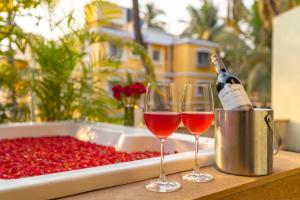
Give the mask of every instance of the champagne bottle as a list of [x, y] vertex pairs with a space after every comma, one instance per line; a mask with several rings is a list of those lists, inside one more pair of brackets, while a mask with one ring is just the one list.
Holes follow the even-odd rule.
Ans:
[[224, 64], [222, 60], [218, 54], [214, 54], [211, 56], [211, 60], [214, 65], [216, 70], [218, 74], [217, 82], [216, 83], [216, 87], [219, 98], [224, 109], [225, 110], [246, 110], [253, 109], [253, 107], [242, 85], [240, 80], [235, 76], [228, 73]]

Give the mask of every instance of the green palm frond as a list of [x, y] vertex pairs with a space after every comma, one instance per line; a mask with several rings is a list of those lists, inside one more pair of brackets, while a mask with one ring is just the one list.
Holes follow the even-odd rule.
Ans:
[[207, 1], [205, 1], [203, 5], [201, 7], [197, 8], [196, 8], [192, 6], [188, 6], [187, 9], [191, 19], [188, 23], [187, 27], [184, 31], [182, 35], [183, 37], [187, 36], [205, 40], [212, 40], [213, 38], [220, 28], [220, 26], [218, 23], [217, 9], [211, 2]]
[[161, 21], [160, 21], [156, 18], [161, 15], [165, 15], [165, 12], [162, 10], [158, 8], [156, 8], [154, 3], [147, 3], [145, 7], [144, 14], [144, 18], [143, 18], [145, 23], [148, 27], [152, 27], [164, 29], [162, 28], [165, 26], [165, 22]]
[[88, 4], [85, 8], [85, 19], [87, 20], [87, 24], [85, 24], [89, 27], [93, 27], [102, 26], [109, 24], [113, 19], [119, 18], [122, 16], [122, 12], [121, 8], [114, 4], [107, 1], [99, 0], [95, 0]]

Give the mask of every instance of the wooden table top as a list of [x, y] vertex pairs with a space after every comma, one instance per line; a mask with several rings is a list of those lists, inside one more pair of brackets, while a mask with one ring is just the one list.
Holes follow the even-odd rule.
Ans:
[[269, 183], [300, 173], [300, 154], [286, 151], [280, 151], [274, 158], [274, 173], [268, 176], [254, 177], [247, 177], [231, 175], [219, 172], [213, 166], [201, 168], [201, 171], [211, 173], [215, 178], [212, 182], [206, 183], [192, 183], [181, 180], [181, 173], [174, 174], [166, 176], [168, 179], [176, 180], [182, 184], [182, 189], [176, 192], [168, 193], [160, 193], [150, 192], [144, 189], [144, 186], [150, 181], [141, 181], [134, 183], [103, 189], [93, 191], [62, 198], [59, 199], [64, 200], [97, 200], [101, 199], [118, 200], [158, 200], [179, 200], [202, 199], [209, 200], [221, 198], [235, 193], [243, 191]]

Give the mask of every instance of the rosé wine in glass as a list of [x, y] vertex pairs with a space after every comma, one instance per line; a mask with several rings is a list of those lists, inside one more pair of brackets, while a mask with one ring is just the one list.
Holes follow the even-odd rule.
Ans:
[[148, 112], [144, 114], [144, 116], [145, 124], [151, 132], [159, 138], [164, 139], [171, 135], [177, 128], [181, 121], [181, 115], [180, 113], [172, 112]]
[[212, 112], [195, 112], [192, 111], [188, 112], [182, 112], [182, 121], [187, 130], [194, 135], [199, 135], [205, 132], [211, 125], [214, 119], [214, 113]]

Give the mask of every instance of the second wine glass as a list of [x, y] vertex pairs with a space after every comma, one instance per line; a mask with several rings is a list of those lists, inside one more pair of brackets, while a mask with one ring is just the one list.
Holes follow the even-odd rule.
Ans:
[[195, 164], [193, 172], [182, 176], [183, 180], [194, 182], [207, 182], [213, 180], [213, 175], [205, 173], [201, 173], [199, 169], [198, 153], [199, 149], [199, 136], [205, 132], [211, 125], [214, 119], [213, 108], [214, 110], [214, 105], [212, 92], [210, 84], [185, 84], [184, 93], [182, 100], [182, 121], [184, 125], [189, 132], [195, 136]]

